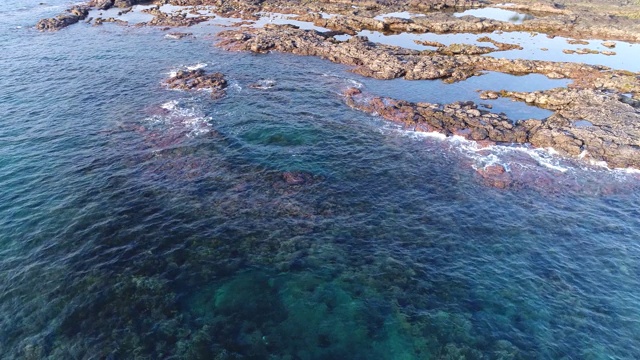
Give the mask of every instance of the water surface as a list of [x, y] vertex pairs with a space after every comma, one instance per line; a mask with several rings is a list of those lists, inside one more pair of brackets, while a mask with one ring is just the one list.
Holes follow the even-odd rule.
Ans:
[[[0, 106], [3, 115], [0, 130], [0, 347], [4, 359], [30, 358], [307, 359], [543, 358], [639, 358], [640, 212], [637, 173], [607, 170], [524, 147], [479, 148], [460, 139], [408, 133], [376, 117], [347, 108], [339, 93], [356, 81], [390, 96], [408, 95], [399, 82], [365, 81], [348, 72], [347, 67], [314, 58], [280, 54], [227, 53], [211, 46], [215, 26], [190, 29], [198, 36], [180, 41], [163, 40], [163, 30], [77, 24], [56, 33], [41, 34], [30, 28], [40, 17], [56, 15], [68, 4], [58, 0], [41, 6], [26, 1], [0, 8]], [[167, 91], [160, 83], [173, 70], [200, 64], [208, 71], [222, 71], [230, 84], [225, 98], [213, 101], [206, 92]], [[502, 190], [488, 185], [476, 170], [501, 163], [515, 176], [514, 185]], [[253, 89], [261, 80], [274, 86]], [[457, 98], [467, 98], [466, 87]]]

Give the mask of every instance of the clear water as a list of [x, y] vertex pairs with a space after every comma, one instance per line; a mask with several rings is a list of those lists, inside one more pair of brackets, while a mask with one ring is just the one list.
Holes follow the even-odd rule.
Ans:
[[[79, 24], [56, 33], [41, 34], [29, 28], [39, 17], [55, 15], [67, 5], [57, 1], [43, 7], [26, 1], [0, 8], [0, 114], [0, 353], [5, 359], [136, 358], [199, 359], [316, 359], [543, 358], [639, 358], [640, 314], [640, 202], [638, 174], [601, 169], [521, 147], [479, 149], [459, 139], [416, 134], [398, 129], [371, 115], [349, 109], [338, 94], [356, 79], [345, 67], [314, 58], [275, 54], [227, 53], [211, 46], [211, 38], [201, 36], [181, 41], [164, 41], [162, 30]], [[208, 71], [223, 71], [231, 84], [224, 99], [213, 101], [206, 93], [169, 91], [159, 84], [172, 69], [206, 63]], [[517, 178], [519, 186], [502, 189], [487, 186], [474, 169], [494, 163], [504, 164]], [[305, 184], [287, 185], [283, 172], [304, 172]], [[276, 81], [270, 89], [252, 89], [250, 85], [263, 79]]]
[[[496, 41], [519, 45], [524, 49], [520, 50], [499, 51], [485, 55], [499, 58], [537, 60], [567, 62], [576, 62], [594, 65], [601, 65], [610, 67], [614, 69], [626, 70], [635, 72], [640, 71], [640, 64], [637, 60], [640, 49], [640, 44], [633, 44], [616, 40], [616, 47], [612, 49], [604, 47], [601, 40], [591, 40], [588, 45], [577, 45], [567, 43], [568, 38], [560, 37], [549, 38], [546, 34], [533, 34], [526, 32], [496, 32], [489, 34], [472, 34], [468, 33], [448, 34], [436, 34], [432, 33], [422, 34], [409, 33], [387, 34], [377, 31], [363, 30], [357, 34], [368, 37], [370, 41], [383, 44], [403, 47], [416, 50], [433, 50], [433, 47], [421, 45], [415, 41], [433, 41], [448, 45], [455, 43], [461, 43], [492, 47], [490, 43], [477, 41], [478, 38], [487, 36]], [[585, 48], [601, 51], [612, 51], [617, 54], [610, 56], [599, 54], [566, 54], [562, 51], [566, 49], [575, 50]], [[347, 40], [349, 35], [338, 37], [339, 40]]]

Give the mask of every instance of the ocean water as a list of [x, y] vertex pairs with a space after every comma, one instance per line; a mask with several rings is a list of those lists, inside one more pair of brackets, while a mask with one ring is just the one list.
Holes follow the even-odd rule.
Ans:
[[[635, 359], [640, 357], [640, 181], [637, 173], [603, 168], [525, 147], [478, 147], [461, 139], [411, 133], [346, 106], [339, 93], [351, 85], [398, 98], [406, 89], [356, 77], [347, 67], [314, 58], [279, 54], [229, 53], [213, 47], [215, 26], [193, 29], [198, 36], [172, 42], [158, 29], [78, 24], [56, 33], [39, 33], [30, 28], [39, 18], [60, 13], [68, 3], [16, 0], [0, 8], [0, 352], [2, 359]], [[195, 66], [224, 73], [230, 84], [226, 97], [213, 101], [206, 92], [169, 91], [160, 84], [172, 70]], [[490, 164], [503, 164], [514, 179], [505, 189], [493, 187], [477, 171]], [[450, 100], [468, 100], [468, 93], [451, 91]], [[443, 101], [442, 96], [424, 92], [424, 101]]]

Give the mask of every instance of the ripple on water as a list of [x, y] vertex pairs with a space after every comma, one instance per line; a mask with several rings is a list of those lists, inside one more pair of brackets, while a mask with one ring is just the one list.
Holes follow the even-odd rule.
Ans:
[[[346, 107], [338, 93], [354, 81], [383, 92], [383, 84], [347, 73], [348, 68], [315, 58], [278, 54], [263, 56], [223, 52], [204, 40], [185, 42], [158, 41], [162, 34], [152, 29], [100, 28], [78, 25], [55, 34], [19, 33], [5, 44], [10, 51], [0, 59], [0, 67], [14, 75], [0, 78], [0, 104], [6, 108], [0, 129], [0, 229], [0, 351], [6, 359], [41, 358], [126, 358], [134, 354], [150, 358], [344, 358], [383, 359], [440, 357], [583, 358], [638, 358], [640, 267], [640, 202], [637, 175], [585, 168], [540, 150], [502, 148], [474, 149], [459, 138], [410, 137], [388, 127], [379, 119]], [[199, 62], [210, 64], [243, 88], [216, 102], [197, 93], [171, 92], [159, 85], [168, 68]], [[548, 182], [543, 186], [498, 189], [486, 186], [473, 170], [494, 162], [506, 165], [511, 173], [524, 169]], [[251, 89], [260, 78], [277, 81], [271, 89]], [[389, 81], [391, 94], [415, 83]], [[188, 136], [200, 124], [209, 130], [205, 135]], [[563, 173], [544, 163], [568, 169]]]

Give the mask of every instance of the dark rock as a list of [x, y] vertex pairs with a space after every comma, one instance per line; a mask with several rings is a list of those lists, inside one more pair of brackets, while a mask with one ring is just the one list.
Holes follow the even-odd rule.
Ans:
[[276, 84], [276, 81], [266, 79], [268, 80], [260, 80], [257, 82], [249, 85], [250, 88], [256, 89], [265, 90], [273, 88]]
[[42, 19], [36, 24], [36, 28], [41, 31], [56, 31], [85, 19], [88, 15], [88, 7], [84, 6], [75, 6], [65, 11], [67, 12], [59, 15], [54, 18]]
[[89, 2], [89, 6], [96, 8], [100, 10], [106, 10], [110, 8], [114, 5], [114, 0], [93, 0]]
[[203, 69], [199, 69], [195, 70], [181, 70], [176, 73], [176, 75], [166, 80], [165, 83], [169, 88], [174, 89], [187, 90], [202, 89], [212, 91], [211, 97], [216, 99], [221, 97], [225, 94], [224, 90], [227, 86], [227, 82], [224, 78], [224, 75], [220, 73], [207, 74]]
[[187, 37], [191, 37], [194, 35], [191, 33], [173, 32], [165, 34], [165, 38], [177, 40]]

